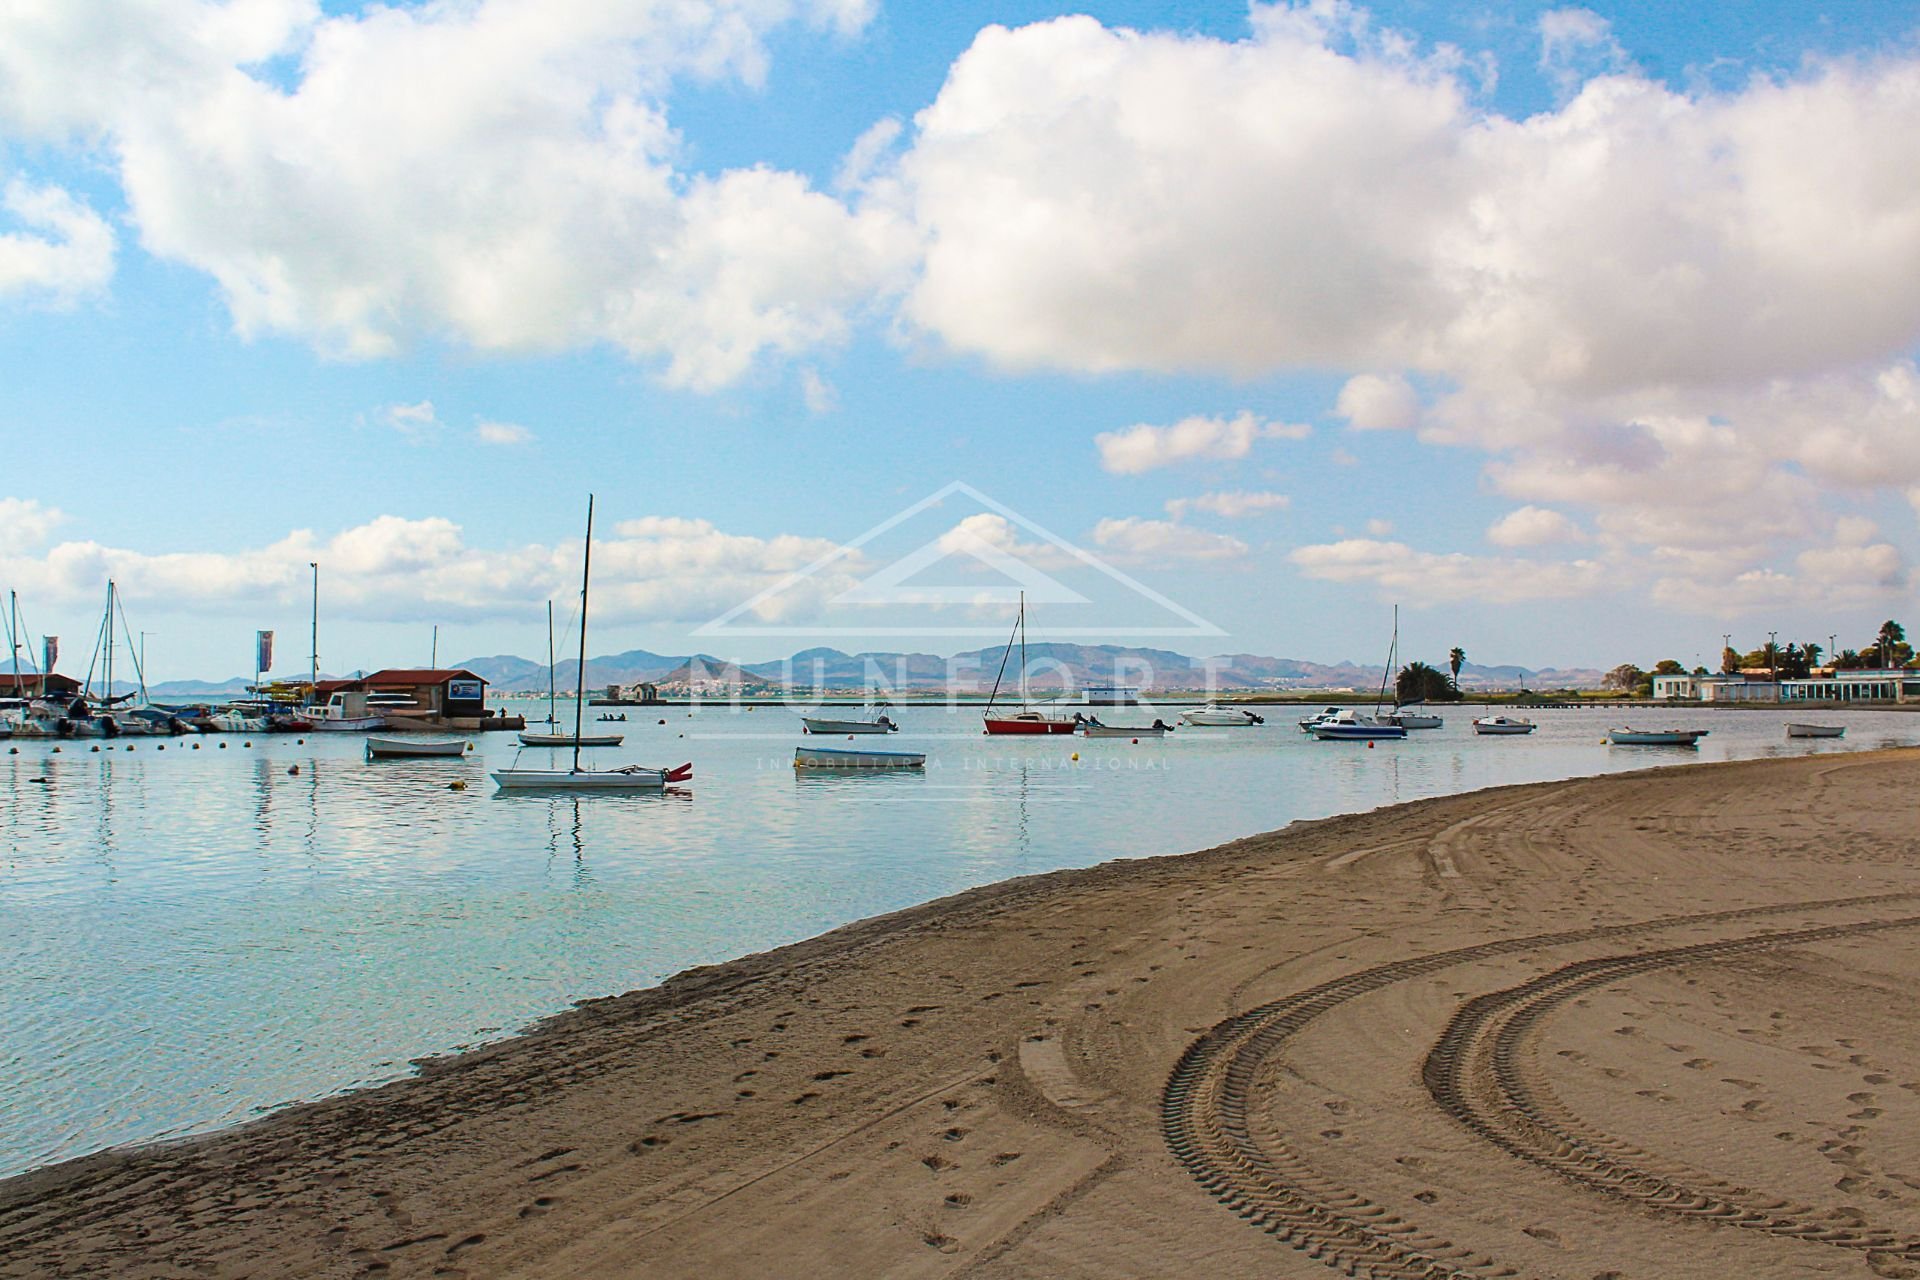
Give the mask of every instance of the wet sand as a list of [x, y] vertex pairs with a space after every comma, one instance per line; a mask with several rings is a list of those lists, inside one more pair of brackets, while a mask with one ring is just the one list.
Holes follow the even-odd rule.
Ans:
[[1690, 767], [1485, 792], [1294, 827], [1198, 854], [1039, 876], [971, 892], [580, 1008], [509, 1042], [430, 1065], [419, 1077], [176, 1145], [86, 1159], [0, 1183], [0, 1275], [13, 1276], [1299, 1276], [1920, 1276], [1920, 751]]

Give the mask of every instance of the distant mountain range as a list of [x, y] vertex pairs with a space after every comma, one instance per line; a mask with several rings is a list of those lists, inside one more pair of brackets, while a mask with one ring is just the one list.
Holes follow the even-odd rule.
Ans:
[[[803, 650], [782, 661], [740, 664], [708, 654], [664, 655], [641, 649], [587, 660], [585, 684], [591, 689], [647, 682], [669, 689], [701, 681], [723, 686], [856, 690], [880, 683], [901, 691], [976, 690], [992, 686], [1004, 652], [996, 646], [942, 657], [931, 653], [886, 651], [851, 653], [825, 647]], [[1368, 689], [1379, 686], [1382, 666], [1343, 662], [1331, 665], [1245, 653], [1196, 658], [1168, 650], [1107, 645], [1040, 643], [1027, 646], [1028, 688], [1046, 690], [1112, 683], [1163, 689], [1217, 688], [1247, 691], [1301, 689]], [[1460, 684], [1468, 689], [1599, 687], [1604, 673], [1597, 670], [1484, 666], [1469, 662], [1462, 667]], [[498, 691], [541, 691], [547, 686], [547, 667], [513, 655], [473, 658], [457, 664], [486, 679]], [[554, 684], [564, 691], [575, 686], [577, 662], [564, 660], [554, 667]]]
[[[614, 685], [655, 684], [672, 693], [696, 686], [729, 688], [859, 690], [878, 684], [904, 692], [985, 691], [999, 672], [1003, 650], [998, 645], [943, 657], [923, 652], [847, 652], [823, 647], [803, 650], [782, 661], [740, 664], [708, 654], [664, 655], [641, 649], [588, 659], [585, 685], [599, 693]], [[1343, 662], [1331, 665], [1245, 653], [1196, 658], [1165, 649], [1038, 642], [1027, 647], [1028, 688], [1045, 691], [1113, 684], [1159, 689], [1215, 688], [1236, 691], [1374, 689], [1382, 682], [1381, 666]], [[1604, 673], [1594, 669], [1531, 669], [1515, 665], [1485, 666], [1469, 662], [1462, 667], [1459, 684], [1467, 690], [1599, 688]], [[547, 665], [513, 655], [493, 655], [454, 663], [486, 679], [495, 693], [544, 692], [549, 682]], [[222, 681], [176, 680], [150, 685], [149, 695], [159, 701], [215, 700], [243, 696], [251, 678], [239, 675]], [[577, 661], [567, 659], [554, 666], [554, 685], [563, 692], [575, 688]], [[114, 693], [136, 692], [133, 684], [116, 679]]]

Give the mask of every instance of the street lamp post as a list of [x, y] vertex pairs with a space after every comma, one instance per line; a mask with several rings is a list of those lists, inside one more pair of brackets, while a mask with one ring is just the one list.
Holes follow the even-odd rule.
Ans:
[[1776, 643], [1777, 631], [1769, 631], [1768, 657], [1769, 663], [1770, 680], [1775, 690], [1776, 702], [1781, 701], [1781, 692], [1778, 675], [1778, 652]]

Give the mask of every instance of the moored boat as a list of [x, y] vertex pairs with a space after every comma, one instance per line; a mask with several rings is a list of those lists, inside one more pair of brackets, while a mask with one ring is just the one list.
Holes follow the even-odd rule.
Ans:
[[440, 739], [405, 737], [393, 738], [370, 736], [366, 740], [366, 755], [367, 759], [436, 758], [462, 758], [470, 745], [465, 739]]
[[[1077, 718], [1050, 716], [1030, 707], [1027, 700], [1024, 607], [1024, 591], [1020, 595], [1014, 629], [1009, 638], [983, 717], [984, 732], [991, 735], [1049, 735], [1072, 734], [1078, 726]], [[1006, 666], [1013, 653], [1017, 640], [1021, 661], [1018, 677], [1021, 709], [1018, 713], [995, 714], [994, 710]]]
[[1670, 746], [1696, 746], [1699, 738], [1709, 735], [1709, 730], [1680, 729], [1660, 730], [1640, 730], [1624, 727], [1609, 731], [1608, 742], [1615, 745]]
[[1311, 733], [1314, 725], [1339, 713], [1339, 707], [1329, 706], [1322, 711], [1303, 718], [1297, 722], [1302, 732]]
[[[667, 769], [631, 765], [605, 770], [582, 769], [579, 752], [587, 737], [581, 730], [585, 704], [586, 634], [588, 613], [593, 516], [593, 497], [589, 495], [583, 553], [579, 650], [576, 672], [575, 725], [572, 735], [550, 735], [564, 740], [554, 744], [573, 747], [570, 768], [519, 768], [518, 763], [490, 774], [499, 789], [562, 789], [598, 791], [660, 789], [670, 784], [691, 779], [693, 770], [691, 762]], [[521, 734], [523, 744], [528, 735]]]
[[1244, 708], [1210, 702], [1201, 707], [1188, 709], [1181, 712], [1180, 719], [1185, 724], [1198, 727], [1248, 727], [1264, 724], [1264, 717]]
[[1173, 728], [1157, 718], [1150, 726], [1107, 725], [1096, 719], [1083, 719], [1078, 729], [1087, 738], [1161, 738]]
[[898, 725], [882, 711], [867, 717], [842, 719], [810, 716], [802, 716], [804, 732], [812, 734], [870, 735], [883, 735], [898, 731]]
[[1401, 726], [1380, 721], [1347, 708], [1316, 723], [1311, 730], [1315, 738], [1324, 741], [1361, 740], [1390, 740], [1405, 739], [1408, 731]]
[[1841, 738], [1845, 731], [1845, 726], [1835, 726], [1793, 723], [1785, 725], [1787, 738]]
[[1409, 730], [1441, 729], [1445, 723], [1443, 717], [1397, 707], [1379, 718], [1383, 721], [1394, 724]]
[[1491, 716], [1477, 718], [1472, 721], [1474, 734], [1489, 736], [1513, 736], [1529, 734], [1537, 727], [1533, 721], [1496, 714]]
[[842, 749], [802, 746], [796, 747], [793, 763], [795, 768], [916, 769], [924, 766], [926, 759], [925, 753]]
[[623, 743], [624, 734], [583, 734], [522, 732], [517, 735], [521, 746], [563, 748], [577, 745], [584, 748], [601, 747], [617, 747]]

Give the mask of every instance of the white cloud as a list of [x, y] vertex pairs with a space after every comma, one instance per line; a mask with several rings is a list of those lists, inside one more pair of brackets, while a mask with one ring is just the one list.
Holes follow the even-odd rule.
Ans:
[[1140, 564], [1218, 561], [1237, 559], [1247, 554], [1248, 545], [1236, 538], [1166, 521], [1128, 517], [1102, 519], [1092, 532], [1095, 543], [1115, 558], [1129, 563]]
[[1285, 510], [1292, 501], [1287, 495], [1266, 491], [1220, 491], [1205, 493], [1195, 497], [1171, 499], [1165, 505], [1166, 513], [1176, 521], [1183, 519], [1189, 512], [1198, 511], [1230, 519], [1239, 519], [1275, 510]]
[[978, 512], [964, 518], [939, 538], [936, 544], [941, 555], [960, 557], [980, 572], [994, 572], [996, 564], [1012, 560], [1038, 570], [1058, 570], [1078, 567], [1086, 563], [1064, 547], [1046, 541], [1023, 542], [1013, 522], [995, 512]]
[[517, 424], [495, 421], [481, 421], [476, 427], [474, 433], [476, 439], [481, 443], [499, 446], [518, 446], [531, 443], [536, 437], [530, 429]]
[[438, 438], [444, 430], [431, 401], [422, 401], [414, 404], [395, 404], [382, 407], [374, 416], [380, 424], [396, 432], [411, 443], [424, 444]]
[[828, 414], [838, 409], [839, 401], [835, 388], [813, 368], [808, 367], [800, 370], [800, 379], [803, 402], [809, 413], [818, 416]]
[[[0, 546], [0, 578], [48, 606], [91, 607], [109, 576], [129, 599], [189, 610], [288, 607], [304, 611], [310, 589], [309, 562], [318, 562], [328, 616], [379, 621], [525, 619], [538, 601], [577, 592], [581, 547], [577, 541], [503, 548], [471, 547], [459, 525], [442, 517], [410, 518], [387, 515], [327, 536], [299, 529], [267, 545], [218, 553], [137, 551], [86, 540], [59, 543], [36, 555], [31, 547]], [[703, 520], [651, 517], [619, 523], [612, 537], [596, 537], [594, 549], [594, 616], [609, 622], [702, 620], [753, 596], [835, 549], [829, 540], [793, 535], [764, 538], [726, 533]], [[782, 617], [803, 616], [852, 580], [863, 564], [850, 556], [769, 604]], [[16, 510], [0, 503], [0, 515]]]
[[0, 498], [0, 555], [24, 552], [45, 545], [54, 529], [67, 520], [66, 514], [56, 508], [47, 507], [35, 499]]
[[[680, 144], [661, 107], [675, 80], [732, 78], [753, 86], [765, 76], [765, 36], [798, 17], [851, 34], [871, 17], [872, 4], [736, 0], [697, 5], [569, 0], [530, 6], [517, 0], [383, 7], [332, 16], [297, 0], [218, 5], [196, 0], [76, 3], [9, 8], [0, 18], [0, 131], [55, 141], [97, 137], [112, 160], [145, 249], [213, 276], [242, 334], [285, 333], [346, 356], [379, 357], [426, 338], [447, 338], [486, 351], [529, 353], [608, 342], [643, 360], [664, 360], [669, 381], [707, 389], [736, 379], [759, 358], [834, 340], [904, 262], [911, 245], [889, 213], [855, 213], [792, 174], [758, 168], [689, 177], [678, 171]], [[298, 55], [297, 70], [283, 88], [257, 71], [265, 59]]]
[[1348, 380], [1336, 399], [1335, 412], [1357, 430], [1405, 430], [1413, 428], [1419, 422], [1420, 404], [1418, 396], [1403, 376], [1362, 374]]
[[28, 230], [0, 233], [0, 299], [13, 294], [41, 294], [60, 305], [71, 305], [83, 296], [105, 289], [113, 275], [116, 243], [112, 230], [98, 214], [63, 189], [49, 185], [35, 185], [17, 177], [8, 182], [0, 205]]
[[1246, 457], [1255, 441], [1264, 438], [1301, 439], [1311, 431], [1305, 425], [1263, 422], [1249, 411], [1230, 419], [1191, 417], [1165, 428], [1142, 423], [1119, 431], [1100, 433], [1094, 438], [1105, 470], [1120, 474], [1134, 474], [1191, 460], [1228, 460]]
[[1595, 75], [1620, 72], [1628, 66], [1626, 53], [1613, 37], [1610, 21], [1586, 8], [1564, 8], [1541, 13], [1537, 25], [1541, 41], [1540, 68], [1555, 83], [1563, 97], [1570, 97], [1582, 81]]
[[1597, 561], [1541, 561], [1420, 552], [1402, 543], [1349, 538], [1340, 542], [1299, 547], [1288, 557], [1308, 577], [1327, 581], [1374, 585], [1385, 598], [1412, 603], [1471, 602], [1511, 604], [1548, 599], [1576, 598], [1600, 592], [1607, 585], [1605, 568]]
[[1392, 522], [1381, 518], [1368, 519], [1365, 525], [1365, 529], [1369, 536], [1375, 538], [1384, 538], [1393, 532], [1394, 526]]
[[1510, 548], [1522, 548], [1586, 540], [1586, 535], [1575, 522], [1559, 511], [1528, 505], [1512, 511], [1489, 527], [1486, 534], [1487, 540], [1495, 545]]

